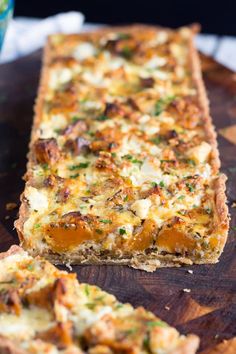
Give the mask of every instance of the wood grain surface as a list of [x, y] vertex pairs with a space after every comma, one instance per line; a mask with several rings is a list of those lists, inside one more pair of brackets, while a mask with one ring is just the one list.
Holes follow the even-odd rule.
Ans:
[[[152, 311], [170, 324], [175, 326], [184, 333], [193, 332], [201, 337], [201, 345], [199, 353], [236, 353], [236, 342], [232, 339], [236, 334], [236, 227], [236, 208], [230, 208], [231, 216], [231, 229], [225, 250], [218, 264], [214, 265], [185, 267], [177, 269], [160, 269], [153, 273], [148, 273], [123, 266], [75, 266], [72, 270], [77, 272], [80, 281], [98, 285], [117, 296], [120, 301], [129, 302], [136, 306], [143, 306]], [[39, 78], [41, 52], [39, 51], [27, 57], [0, 66], [0, 251], [7, 250], [11, 244], [18, 242], [13, 225], [18, 209], [8, 203], [19, 203], [19, 196], [23, 189], [24, 183], [21, 178], [25, 172], [26, 158], [33, 114], [33, 106]], [[214, 123], [218, 129], [231, 125], [236, 124], [236, 75], [227, 69], [208, 58], [202, 57], [204, 76], [211, 103], [211, 111]], [[236, 200], [236, 146], [219, 136], [218, 139], [223, 172], [228, 176], [227, 193], [230, 207]], [[190, 292], [183, 291], [190, 288]], [[193, 274], [187, 271], [193, 270]]]

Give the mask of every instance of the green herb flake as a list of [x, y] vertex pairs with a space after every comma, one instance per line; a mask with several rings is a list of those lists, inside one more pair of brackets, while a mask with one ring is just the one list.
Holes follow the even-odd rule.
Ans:
[[195, 161], [191, 159], [187, 159], [186, 162], [187, 164], [192, 166], [196, 166], [196, 162]]
[[124, 305], [122, 303], [118, 303], [115, 308], [115, 309], [119, 310], [119, 309], [123, 308]]
[[92, 303], [87, 303], [85, 304], [87, 308], [90, 308], [88, 309], [93, 310], [96, 306], [96, 304], [91, 302]]
[[88, 167], [90, 163], [88, 162], [82, 162], [77, 165], [75, 165], [69, 166], [69, 170], [71, 171], [79, 169], [83, 169]]
[[102, 234], [104, 232], [100, 229], [95, 229], [95, 232], [98, 234]]
[[109, 117], [105, 115], [101, 115], [97, 117], [96, 120], [99, 121], [105, 121], [109, 119]]
[[38, 223], [34, 225], [34, 228], [37, 229], [41, 227], [41, 225], [42, 224]]
[[79, 117], [75, 116], [74, 115], [71, 119], [72, 124], [73, 123], [76, 123], [79, 119]]
[[123, 200], [124, 200], [124, 202], [128, 201], [128, 195], [126, 195]]
[[232, 226], [231, 229], [235, 231], [236, 231], [236, 226]]
[[86, 283], [84, 289], [86, 296], [89, 296], [90, 295], [90, 291], [88, 283], [87, 285]]
[[71, 180], [72, 179], [76, 179], [75, 178], [79, 177], [79, 173], [78, 173], [74, 175], [70, 175]]
[[161, 114], [166, 108], [175, 98], [175, 96], [168, 96], [165, 98], [161, 98], [156, 102], [154, 110], [154, 114], [157, 116]]
[[35, 268], [34, 267], [33, 264], [29, 264], [27, 267], [28, 270], [31, 271]]
[[151, 182], [152, 187], [154, 188], [158, 186], [159, 185], [155, 182]]
[[208, 207], [204, 209], [206, 213], [206, 214], [211, 215], [212, 213], [212, 209]]
[[104, 300], [105, 296], [106, 295], [104, 295], [94, 298], [94, 300], [99, 302]]
[[112, 152], [111, 155], [113, 158], [117, 156], [118, 155], [114, 152]]
[[124, 159], [136, 164], [141, 164], [144, 162], [135, 158], [130, 154], [125, 154], [127, 155], [122, 156], [122, 159]]
[[143, 345], [145, 349], [149, 351], [150, 344], [150, 340], [149, 337], [145, 337], [143, 341]]
[[187, 188], [188, 188], [191, 193], [194, 192], [195, 188], [191, 183], [186, 183]]
[[124, 58], [129, 59], [132, 57], [133, 53], [132, 49], [130, 47], [126, 46], [124, 46], [121, 51], [120, 53]]
[[112, 224], [112, 221], [108, 219], [101, 219], [100, 222], [106, 224]]
[[122, 158], [128, 160], [132, 160], [133, 158], [133, 156], [129, 154], [125, 154], [127, 155], [122, 156]]
[[159, 184], [161, 188], [164, 188], [165, 186], [164, 180], [163, 182], [162, 180]]
[[151, 139], [150, 141], [156, 145], [159, 145], [162, 141], [162, 137], [158, 136], [156, 137]]
[[48, 170], [49, 168], [48, 164], [46, 163], [44, 163], [41, 165], [44, 170]]
[[126, 234], [126, 230], [124, 228], [120, 228], [119, 230], [119, 234], [122, 235]]
[[131, 37], [131, 35], [127, 33], [117, 33], [117, 39], [122, 40], [130, 39]]
[[148, 327], [166, 327], [168, 326], [165, 322], [158, 320], [160, 321], [148, 321], [147, 324]]
[[182, 200], [186, 198], [184, 197], [186, 196], [182, 195], [177, 198], [178, 200]]
[[137, 332], [137, 328], [131, 328], [131, 329], [124, 331], [126, 335], [131, 335], [136, 333]]

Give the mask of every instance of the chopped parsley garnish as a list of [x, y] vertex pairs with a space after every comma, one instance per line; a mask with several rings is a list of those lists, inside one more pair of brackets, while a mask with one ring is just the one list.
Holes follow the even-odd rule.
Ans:
[[60, 134], [61, 133], [61, 129], [54, 129], [54, 131], [56, 134]]
[[194, 166], [196, 166], [196, 162], [195, 161], [191, 159], [187, 159], [186, 162], [188, 164]]
[[186, 183], [186, 185], [190, 192], [194, 192], [195, 188], [191, 183]]
[[69, 167], [70, 172], [71, 171], [79, 169], [87, 168], [88, 167], [90, 163], [88, 162], [81, 163], [83, 162], [79, 163], [78, 165], [73, 165]]
[[75, 178], [79, 177], [79, 173], [78, 173], [74, 175], [70, 175], [71, 180], [72, 179], [76, 179]]
[[105, 115], [101, 115], [97, 117], [96, 120], [99, 121], [105, 121], [109, 119], [109, 117]]
[[157, 137], [151, 139], [150, 141], [155, 144], [158, 145], [161, 143], [162, 139], [162, 137], [161, 136], [157, 136]]
[[34, 228], [37, 229], [41, 227], [41, 224], [39, 223], [37, 224], [36, 225], [35, 223]]
[[75, 116], [73, 116], [71, 120], [73, 122], [71, 123], [76, 123], [79, 119], [79, 117]]
[[143, 345], [145, 349], [149, 351], [150, 341], [149, 337], [145, 337], [143, 341]]
[[98, 234], [102, 234], [104, 232], [100, 229], [95, 229], [95, 232]]
[[119, 234], [122, 235], [126, 234], [126, 230], [124, 228], [120, 228], [119, 230]]
[[132, 38], [131, 37], [131, 35], [127, 33], [118, 33], [117, 35], [117, 39], [123, 40], [128, 39]]
[[133, 158], [133, 156], [129, 154], [125, 155], [121, 158], [128, 160], [132, 160]]
[[235, 231], [236, 231], [236, 226], [232, 226], [231, 229]]
[[128, 195], [126, 195], [123, 200], [126, 202], [127, 200], [128, 202]]
[[47, 163], [44, 163], [41, 165], [44, 170], [48, 170], [49, 167]]
[[162, 180], [159, 184], [161, 188], [164, 188], [165, 186], [164, 182]]
[[89, 136], [94, 137], [95, 136], [95, 132], [89, 131], [87, 133]]
[[96, 307], [96, 304], [91, 302], [92, 303], [86, 303], [86, 307], [92, 310]]
[[208, 207], [204, 209], [205, 211], [208, 215], [212, 214], [212, 209]]
[[93, 299], [96, 301], [103, 301], [105, 297], [105, 295], [101, 295], [103, 296], [99, 296]]
[[176, 199], [181, 200], [182, 200], [186, 197], [183, 195], [180, 196]]
[[107, 219], [101, 219], [100, 222], [106, 224], [110, 224], [113, 222], [111, 220]]
[[116, 153], [112, 152], [111, 155], [112, 157], [116, 157], [118, 155]]
[[137, 331], [137, 329], [136, 328], [132, 328], [125, 331], [126, 336], [127, 335], [130, 335], [136, 333]]
[[34, 267], [33, 264], [29, 264], [27, 267], [28, 270], [31, 271], [35, 268]]
[[168, 96], [165, 98], [161, 98], [157, 101], [155, 105], [154, 114], [157, 116], [161, 114], [165, 109], [175, 98], [175, 96]]
[[123, 308], [124, 305], [120, 303], [116, 305], [116, 308], [117, 310]]
[[142, 161], [137, 159], [132, 156], [133, 155], [128, 154], [123, 156], [122, 157], [122, 158], [127, 160], [133, 163], [137, 164], [141, 164], [144, 162]]
[[162, 327], [167, 327], [167, 324], [165, 322], [161, 321], [148, 321], [147, 324], [148, 327], [157, 327], [155, 326]]
[[84, 289], [86, 295], [89, 296], [90, 292], [88, 283], [87, 285], [86, 283]]
[[121, 55], [127, 59], [130, 59], [132, 57], [133, 53], [132, 49], [127, 46], [123, 47], [120, 53]]
[[154, 188], [158, 186], [159, 185], [155, 182], [151, 182], [152, 187], [154, 187]]

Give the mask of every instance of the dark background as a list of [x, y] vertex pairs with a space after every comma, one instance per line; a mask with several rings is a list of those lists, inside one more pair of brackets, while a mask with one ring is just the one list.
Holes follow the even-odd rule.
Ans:
[[15, 16], [22, 16], [45, 17], [61, 12], [74, 10], [83, 12], [88, 22], [115, 24], [138, 22], [158, 24], [166, 26], [175, 27], [194, 22], [198, 22], [202, 24], [202, 31], [208, 33], [214, 33], [230, 35], [236, 35], [236, 0], [227, 0], [223, 1], [211, 0], [138, 0], [67, 0], [16, 0], [16, 5]]

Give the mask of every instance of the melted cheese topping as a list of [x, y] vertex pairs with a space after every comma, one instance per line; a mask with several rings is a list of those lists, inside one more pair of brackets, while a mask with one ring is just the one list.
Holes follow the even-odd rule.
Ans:
[[[74, 252], [92, 244], [97, 251], [110, 250], [113, 256], [123, 252], [130, 257], [146, 248], [157, 254], [162, 252], [177, 253], [197, 259], [202, 257], [202, 252], [208, 253], [217, 252], [220, 245], [216, 240], [222, 231], [214, 227], [215, 220], [214, 183], [218, 172], [213, 165], [213, 153], [204, 128], [205, 117], [198, 100], [197, 87], [191, 73], [189, 60], [190, 52], [191, 30], [186, 28], [175, 31], [158, 31], [148, 28], [143, 31], [135, 30], [120, 33], [112, 32], [103, 34], [63, 35], [52, 36], [49, 41], [50, 51], [47, 68], [49, 80], [45, 85], [38, 126], [33, 137], [32, 162], [30, 173], [31, 178], [26, 187], [25, 196], [28, 204], [29, 212], [23, 231], [26, 243], [39, 250], [47, 248], [60, 253]], [[170, 246], [167, 240], [160, 245], [159, 234], [170, 228], [182, 230], [196, 246], [190, 249], [185, 244], [181, 252], [177, 240], [176, 247]], [[146, 229], [144, 225], [153, 225]]]

